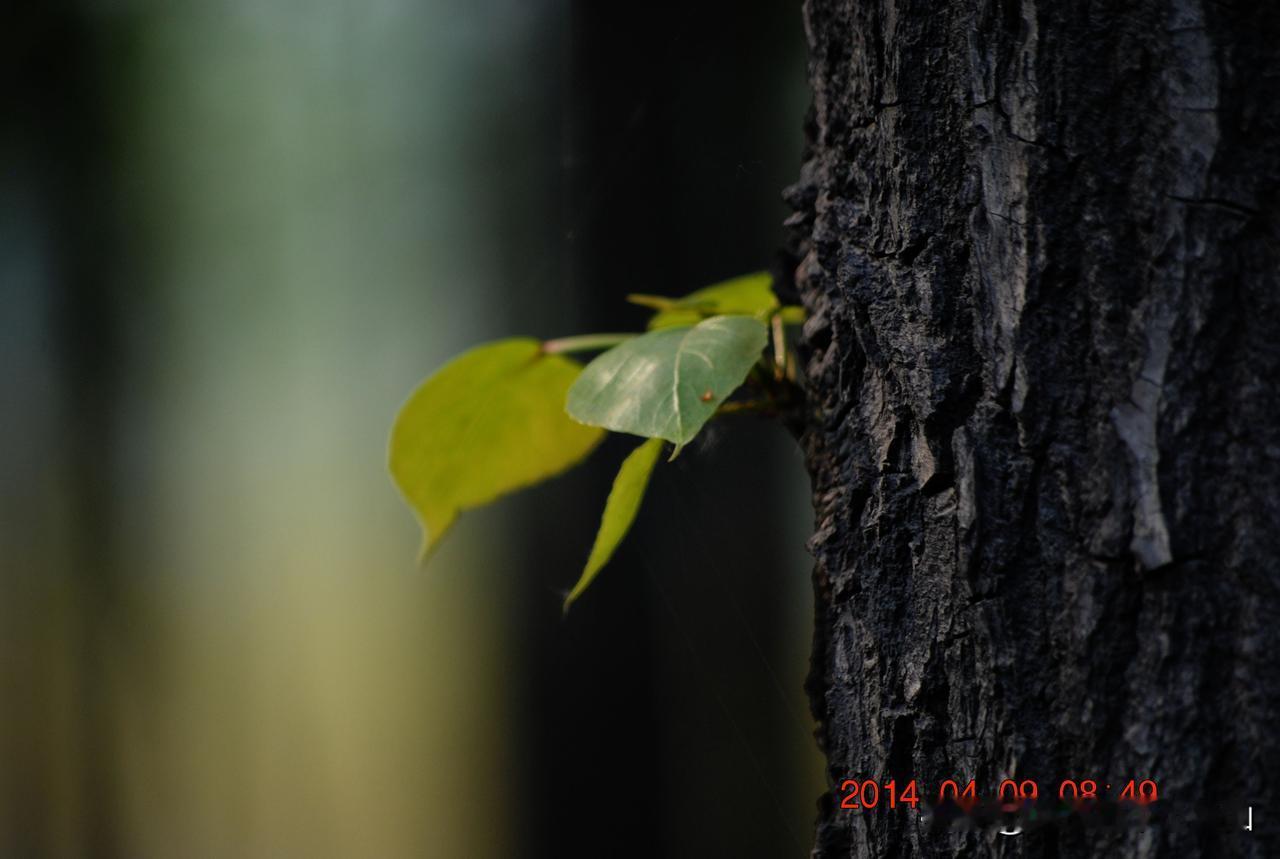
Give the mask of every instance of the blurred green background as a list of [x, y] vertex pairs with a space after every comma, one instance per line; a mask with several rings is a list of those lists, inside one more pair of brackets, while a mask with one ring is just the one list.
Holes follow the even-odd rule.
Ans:
[[600, 4], [523, 0], [220, 0], [161, 2], [35, 3], [4, 13], [0, 220], [0, 856], [250, 857], [805, 856], [823, 777], [803, 690], [811, 625], [807, 488], [800, 451], [779, 427], [742, 421], [714, 432], [658, 475], [635, 530], [615, 561], [565, 620], [558, 606], [585, 558], [611, 478], [629, 443], [610, 440], [580, 471], [463, 518], [428, 569], [416, 569], [417, 527], [385, 473], [385, 438], [398, 405], [420, 379], [470, 343], [512, 334], [546, 336], [641, 326], [645, 313], [620, 301], [631, 290], [674, 294], [771, 264], [786, 212], [779, 193], [798, 170], [806, 96], [800, 12], [789, 4]]

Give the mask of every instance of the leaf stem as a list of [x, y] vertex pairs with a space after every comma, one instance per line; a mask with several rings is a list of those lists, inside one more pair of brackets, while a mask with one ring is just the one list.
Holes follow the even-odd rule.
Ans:
[[712, 301], [696, 301], [687, 297], [679, 298], [639, 293], [634, 293], [626, 295], [626, 300], [630, 303], [660, 312], [671, 310], [679, 310], [692, 311], [709, 314], [715, 310], [716, 304]]
[[764, 401], [747, 401], [732, 401], [724, 403], [717, 409], [716, 415], [744, 414], [772, 414], [776, 409], [772, 402]]
[[668, 310], [677, 305], [678, 300], [671, 297], [648, 294], [634, 293], [626, 295], [626, 301], [633, 304], [658, 311]]
[[788, 355], [785, 337], [785, 327], [780, 313], [775, 313], [771, 318], [773, 357], [773, 369], [775, 381], [783, 381], [786, 376]]
[[542, 345], [542, 351], [547, 354], [558, 354], [607, 350], [637, 336], [630, 333], [605, 333], [573, 336], [545, 341]]

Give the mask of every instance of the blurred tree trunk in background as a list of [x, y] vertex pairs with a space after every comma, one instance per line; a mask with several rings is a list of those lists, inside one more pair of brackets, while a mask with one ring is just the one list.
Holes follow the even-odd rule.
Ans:
[[[1280, 154], [1280, 16], [1270, 7], [1168, 2], [1082, 4], [982, 3], [954, 5], [806, 0], [813, 103], [802, 179], [791, 189], [797, 288], [810, 313], [803, 344], [810, 401], [803, 438], [814, 483], [817, 624], [810, 694], [832, 778], [916, 779], [930, 801], [943, 779], [976, 780], [980, 796], [991, 796], [1002, 778], [1030, 778], [1055, 797], [1060, 778], [1095, 779], [1115, 796], [1127, 779], [1155, 779], [1161, 792], [1153, 826], [1087, 829], [1080, 818], [1018, 837], [1028, 856], [1259, 856], [1277, 828], [1255, 814], [1255, 833], [1242, 833], [1245, 805], [1272, 806], [1280, 749], [1272, 723], [1280, 694], [1278, 591], [1280, 580], [1280, 307], [1276, 205]], [[829, 794], [817, 830], [819, 856], [986, 856], [1004, 849], [995, 830], [930, 832], [914, 812], [843, 812]]]
[[106, 665], [121, 636], [111, 636], [112, 624], [121, 621], [112, 524], [117, 420], [113, 410], [119, 371], [116, 348], [118, 237], [101, 218], [115, 191], [107, 144], [109, 124], [98, 63], [101, 37], [74, 13], [74, 4], [55, 2], [21, 10], [4, 27], [1, 144], [5, 169], [0, 181], [0, 291], [5, 319], [0, 327], [0, 529], [3, 533], [0, 628], [0, 854], [107, 856], [100, 848], [115, 838], [116, 793], [109, 765], [112, 746]]

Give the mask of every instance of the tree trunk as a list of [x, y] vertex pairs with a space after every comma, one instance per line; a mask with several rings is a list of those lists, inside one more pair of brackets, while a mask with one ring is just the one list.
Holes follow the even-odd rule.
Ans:
[[[1280, 20], [1270, 4], [1200, 4], [1193, 0], [1081, 3], [805, 0], [813, 95], [807, 163], [792, 190], [796, 287], [810, 314], [801, 343], [808, 401], [802, 436], [814, 484], [817, 623], [810, 693], [834, 788], [822, 803], [815, 856], [989, 856], [1275, 856], [1280, 631], [1280, 318], [1277, 177], [1280, 173]], [[1041, 797], [1056, 797], [1061, 779], [1091, 779], [1113, 801], [1129, 780], [1154, 779], [1160, 794], [1147, 823], [1101, 828], [1102, 809], [1002, 838], [998, 826], [930, 828], [925, 808], [943, 780], [975, 781], [979, 799], [991, 798], [1003, 778], [1036, 780]], [[920, 809], [840, 810], [844, 778], [918, 780]], [[1242, 830], [1251, 803], [1255, 831]]]

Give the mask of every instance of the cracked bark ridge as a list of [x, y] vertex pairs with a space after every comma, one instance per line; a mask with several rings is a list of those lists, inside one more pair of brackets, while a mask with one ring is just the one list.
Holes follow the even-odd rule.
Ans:
[[[1049, 793], [1062, 778], [1155, 779], [1162, 796], [1149, 827], [1106, 828], [1080, 818], [1011, 839], [962, 827], [935, 831], [908, 812], [841, 812], [830, 793], [821, 803], [815, 856], [1260, 856], [1280, 841], [1275, 822], [1280, 684], [1280, 313], [1277, 196], [1280, 172], [1280, 20], [1274, 6], [1180, 0], [1082, 3], [805, 0], [813, 100], [801, 179], [788, 193], [796, 287], [810, 314], [801, 343], [809, 405], [802, 436], [814, 485], [817, 616], [810, 693], [831, 778], [917, 779], [928, 797], [942, 779], [973, 780], [989, 795], [1003, 777], [1035, 779]], [[1271, 808], [1248, 837], [1239, 828], [1246, 803]]]

